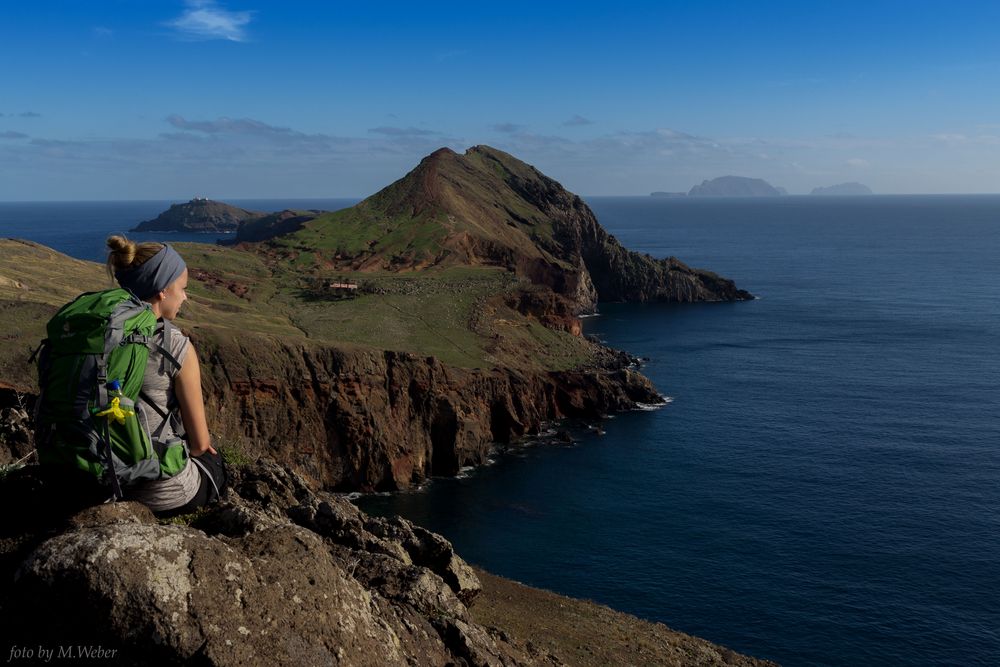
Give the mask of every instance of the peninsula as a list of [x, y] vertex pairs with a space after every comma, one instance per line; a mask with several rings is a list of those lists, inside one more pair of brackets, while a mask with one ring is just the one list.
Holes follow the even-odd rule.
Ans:
[[[434, 475], [455, 475], [464, 466], [483, 464], [496, 446], [511, 446], [563, 417], [595, 418], [642, 403], [658, 403], [662, 398], [629, 356], [582, 337], [580, 315], [593, 312], [599, 301], [665, 302], [732, 301], [753, 298], [730, 280], [670, 257], [659, 259], [627, 250], [601, 227], [586, 203], [534, 168], [496, 149], [478, 145], [461, 155], [445, 148], [430, 154], [407, 175], [349, 209], [319, 215], [291, 213], [255, 228], [253, 238], [229, 247], [177, 243], [191, 270], [190, 299], [177, 323], [196, 340], [203, 355], [203, 380], [212, 432], [288, 465], [322, 487], [346, 491], [406, 489]], [[49, 316], [87, 284], [96, 289], [108, 283], [99, 264], [70, 259], [35, 243], [0, 240], [0, 302], [8, 314], [0, 323], [0, 381], [31, 395], [34, 373], [19, 350], [35, 345]], [[346, 299], [337, 285], [355, 285]]]

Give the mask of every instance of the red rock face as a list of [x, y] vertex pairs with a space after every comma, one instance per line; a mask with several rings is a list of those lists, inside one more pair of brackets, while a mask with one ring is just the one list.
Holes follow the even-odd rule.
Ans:
[[228, 425], [257, 447], [328, 488], [343, 490], [389, 490], [410, 488], [432, 475], [455, 475], [462, 466], [483, 464], [495, 443], [506, 443], [539, 431], [545, 422], [569, 416], [591, 417], [633, 407], [636, 401], [655, 402], [659, 397], [647, 379], [615, 360], [585, 371], [527, 374], [517, 371], [449, 368], [435, 359], [394, 352], [347, 351], [326, 347], [304, 347], [261, 338], [224, 340], [196, 340], [201, 352], [210, 426]]

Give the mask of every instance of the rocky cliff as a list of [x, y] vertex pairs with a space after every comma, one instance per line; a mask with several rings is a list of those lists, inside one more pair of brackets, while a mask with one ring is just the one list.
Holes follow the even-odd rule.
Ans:
[[[304, 474], [315, 485], [346, 492], [409, 489], [432, 476], [454, 476], [463, 466], [483, 464], [497, 446], [511, 445], [523, 437], [540, 433], [548, 423], [567, 417], [590, 419], [634, 407], [636, 402], [659, 403], [662, 398], [627, 355], [608, 352], [599, 364], [577, 370], [539, 374], [509, 369], [468, 369], [449, 367], [438, 360], [399, 352], [330, 347], [248, 334], [238, 336], [210, 330], [194, 330], [191, 335], [202, 361], [203, 385], [210, 429], [217, 445], [257, 455], [266, 454]], [[34, 400], [34, 388], [29, 381], [0, 392], [0, 464], [12, 463], [33, 449], [27, 419]]]
[[557, 657], [534, 651], [526, 644], [476, 624], [468, 609], [482, 588], [474, 572], [456, 555], [447, 541], [404, 520], [368, 518], [345, 499], [312, 491], [298, 476], [278, 466], [264, 462], [237, 471], [228, 501], [200, 513], [191, 524], [158, 522], [145, 507], [136, 503], [104, 504], [73, 514], [55, 498], [58, 494], [41, 469], [21, 468], [0, 483], [0, 493], [8, 503], [31, 501], [31, 511], [4, 526], [0, 543], [0, 624], [14, 651], [21, 647], [102, 651], [111, 664], [292, 665], [520, 665], [561, 664]]
[[[158, 520], [139, 503], [113, 503], [84, 508], [61, 496], [57, 480], [34, 465], [0, 476], [0, 502], [24, 508], [0, 524], [0, 650], [29, 664], [90, 661], [118, 665], [373, 665], [479, 665], [493, 667], [523, 665], [591, 665], [626, 664], [634, 653], [647, 665], [774, 666], [713, 644], [592, 605], [534, 590], [488, 575], [490, 591], [444, 538], [400, 518], [381, 519], [367, 516], [342, 497], [312, 489], [303, 478], [273, 462], [264, 460], [231, 467], [232, 485], [226, 501], [177, 520]], [[566, 622], [599, 630], [574, 637], [572, 645], [545, 632]], [[476, 619], [475, 604], [486, 598], [489, 626]], [[559, 617], [566, 608], [572, 609], [572, 618]]]
[[547, 422], [566, 417], [592, 418], [633, 407], [636, 402], [657, 403], [663, 399], [627, 356], [609, 352], [590, 368], [544, 373], [529, 373], [511, 369], [466, 369], [447, 366], [436, 359], [399, 352], [330, 347], [249, 336], [233, 336], [195, 331], [192, 338], [204, 360], [204, 383], [209, 419], [229, 436], [254, 443], [254, 447], [294, 467], [325, 487], [346, 490], [390, 490], [410, 488], [433, 475], [452, 476], [463, 466], [483, 464], [493, 448], [541, 431]]
[[[322, 327], [322, 317], [356, 317], [377, 313], [370, 326], [391, 331], [390, 342], [411, 323], [422, 334], [426, 322], [387, 308], [383, 319], [380, 302], [405, 304], [421, 295], [375, 295], [349, 303], [293, 303], [294, 308], [266, 298], [278, 291], [257, 263], [240, 269], [238, 262], [251, 254], [194, 244], [181, 248], [191, 262], [190, 315], [177, 323], [190, 335], [201, 361], [209, 427], [217, 441], [275, 457], [326, 487], [347, 490], [406, 489], [432, 475], [453, 475], [463, 466], [484, 462], [492, 448], [544, 430], [545, 423], [565, 417], [593, 418], [661, 398], [629, 356], [592, 343], [578, 335], [579, 320], [547, 289], [515, 291], [473, 302], [455, 319], [464, 327], [469, 317], [485, 350], [465, 367], [444, 362], [438, 357], [404, 350], [331, 340]], [[44, 323], [84, 285], [102, 286], [100, 265], [72, 260], [38, 245], [0, 240], [0, 275], [18, 275], [19, 286], [0, 287], [0, 337], [0, 410], [30, 409], [37, 373], [27, 358], [44, 334]], [[15, 460], [31, 449], [24, 433], [5, 434], [0, 427], [0, 463]], [[214, 273], [200, 268], [196, 249], [243, 273]], [[454, 310], [456, 290], [450, 286], [441, 297], [431, 295], [430, 304], [442, 299], [445, 313]], [[431, 330], [429, 341], [461, 334], [444, 326]], [[573, 354], [562, 365], [540, 363], [565, 351]], [[310, 307], [309, 322], [296, 326], [285, 317], [298, 317]], [[362, 329], [360, 336], [372, 343], [375, 334]], [[361, 322], [356, 319], [350, 330], [357, 336]], [[403, 322], [388, 321], [392, 313]]]
[[236, 231], [241, 223], [263, 216], [265, 214], [247, 210], [221, 202], [196, 197], [187, 203], [171, 205], [169, 209], [154, 219], [141, 222], [130, 231], [147, 232], [203, 232], [226, 233]]

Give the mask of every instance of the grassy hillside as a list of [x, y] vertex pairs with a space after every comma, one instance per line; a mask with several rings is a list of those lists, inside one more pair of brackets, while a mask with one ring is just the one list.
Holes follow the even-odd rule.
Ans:
[[292, 254], [307, 253], [320, 261], [358, 270], [403, 270], [442, 266], [486, 264], [503, 265], [504, 257], [538, 258], [561, 266], [563, 258], [551, 254], [553, 229], [551, 218], [518, 189], [520, 184], [534, 182], [543, 177], [531, 167], [493, 148], [478, 146], [461, 155], [444, 148], [428, 156], [409, 174], [353, 207], [316, 217], [297, 231], [271, 239], [270, 244], [275, 251]]
[[[453, 267], [418, 273], [331, 271], [297, 256], [294, 261], [274, 261], [269, 256], [243, 250], [190, 243], [174, 244], [190, 268], [189, 299], [176, 322], [183, 328], [256, 333], [291, 339], [410, 352], [422, 356], [435, 356], [450, 365], [471, 368], [513, 367], [528, 370], [559, 370], [574, 367], [590, 359], [591, 347], [584, 339], [549, 329], [503, 305], [499, 297], [522, 284], [511, 273], [492, 267]], [[57, 308], [81, 293], [113, 286], [102, 265], [76, 260], [34, 243], [0, 239], [0, 379], [23, 377], [30, 370], [25, 362], [31, 348], [44, 336], [44, 324]], [[321, 286], [333, 280], [355, 281], [365, 289], [357, 298], [339, 300]]]
[[474, 146], [461, 155], [445, 148], [426, 156], [411, 172], [353, 207], [314, 218], [294, 227], [274, 227], [273, 234], [253, 236], [259, 241], [258, 250], [301, 268], [370, 272], [416, 272], [455, 266], [491, 266], [505, 269], [534, 284], [546, 286], [570, 301], [575, 314], [592, 312], [599, 300], [640, 302], [657, 301], [677, 302], [742, 300], [754, 298], [731, 281], [707, 271], [691, 268], [674, 258], [659, 259], [629, 251], [603, 229], [592, 212], [581, 199], [533, 167], [504, 152], [485, 146]]

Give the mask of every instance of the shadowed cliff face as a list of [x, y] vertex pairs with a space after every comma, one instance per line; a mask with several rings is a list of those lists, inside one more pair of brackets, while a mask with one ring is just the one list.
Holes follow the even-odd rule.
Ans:
[[388, 351], [350, 350], [285, 343], [266, 338], [226, 338], [208, 335], [193, 337], [203, 360], [206, 403], [212, 423], [225, 425], [229, 435], [244, 438], [328, 488], [351, 490], [389, 490], [409, 488], [432, 475], [453, 476], [464, 466], [484, 463], [495, 443], [508, 443], [524, 435], [538, 433], [545, 422], [565, 417], [591, 417], [634, 407], [635, 402], [655, 403], [661, 398], [646, 378], [628, 367], [628, 358], [611, 354], [596, 368], [533, 375], [505, 369], [475, 370], [447, 367], [435, 359]]
[[476, 146], [461, 155], [444, 148], [424, 158], [412, 172], [352, 208], [310, 220], [294, 233], [273, 236], [269, 246], [280, 253], [307, 247], [325, 251], [328, 260], [341, 269], [408, 271], [455, 265], [499, 265], [570, 300], [577, 314], [594, 310], [598, 301], [714, 301], [752, 299], [752, 295], [711, 272], [693, 269], [674, 258], [659, 260], [627, 250], [602, 228], [584, 201], [538, 170], [505, 153], [486, 146]]
[[552, 237], [544, 246], [554, 255], [584, 269], [575, 295], [577, 303], [583, 305], [588, 291], [584, 284], [591, 284], [598, 300], [634, 302], [662, 301], [671, 302], [728, 301], [753, 299], [751, 294], [736, 287], [734, 282], [708, 271], [691, 268], [675, 258], [658, 259], [626, 249], [601, 227], [592, 211], [579, 197], [568, 192], [558, 183], [523, 163], [515, 170], [507, 167], [510, 161], [519, 162], [505, 153], [486, 147], [477, 147], [470, 150], [479, 152], [505, 170], [504, 181], [526, 201], [533, 202], [552, 222]]
[[[610, 352], [588, 369], [531, 374], [509, 369], [473, 370], [446, 366], [436, 359], [397, 352], [337, 348], [251, 335], [232, 336], [216, 331], [197, 330], [192, 337], [200, 358], [209, 426], [217, 445], [235, 447], [256, 455], [266, 454], [291, 467], [325, 488], [347, 491], [397, 490], [410, 488], [433, 476], [453, 476], [464, 466], [484, 464], [494, 446], [538, 433], [547, 422], [566, 417], [590, 418], [633, 408], [636, 402], [655, 403], [663, 399], [648, 380], [632, 368], [629, 356]], [[4, 420], [0, 435], [0, 463], [9, 463], [31, 451], [30, 413], [34, 400], [33, 387], [0, 391], [0, 415]]]

